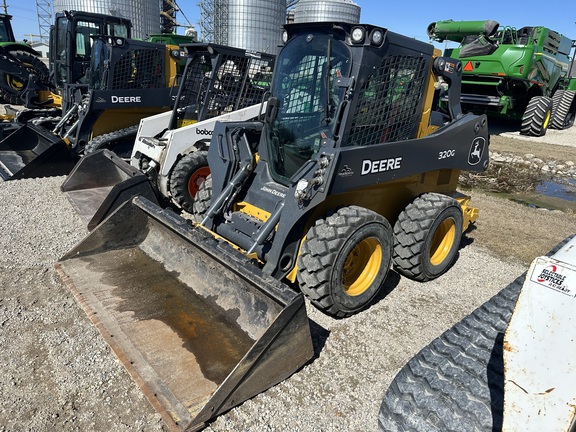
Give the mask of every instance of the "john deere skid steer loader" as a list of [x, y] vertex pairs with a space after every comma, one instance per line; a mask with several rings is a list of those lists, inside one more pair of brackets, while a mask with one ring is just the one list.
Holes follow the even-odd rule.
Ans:
[[130, 153], [139, 119], [161, 112], [169, 110], [173, 103], [171, 93], [177, 75], [177, 64], [180, 60], [180, 49], [174, 46], [123, 38], [97, 35], [91, 37], [91, 61], [85, 72], [85, 84], [64, 84], [62, 92], [62, 116], [58, 118], [40, 118], [28, 121], [0, 142], [0, 177], [5, 180], [68, 174], [86, 148], [97, 145], [108, 146], [121, 151], [123, 145]]
[[[307, 23], [286, 26], [285, 43], [276, 63], [264, 121], [218, 123], [207, 154], [211, 173], [198, 192], [194, 206], [199, 226], [138, 196], [117, 209], [57, 263], [58, 272], [152, 402], [173, 427], [196, 429], [218, 414], [282, 380], [310, 358], [312, 353], [302, 293], [317, 307], [334, 317], [345, 317], [367, 308], [382, 286], [392, 263], [401, 274], [424, 282], [445, 273], [455, 259], [463, 230], [479, 215], [469, 204], [469, 198], [456, 192], [460, 169], [483, 171], [488, 165], [488, 135], [486, 117], [460, 113], [460, 62], [443, 57], [430, 45], [374, 26], [339, 23]], [[448, 112], [435, 111], [441, 84], [448, 83]], [[228, 324], [217, 334], [212, 325], [224, 322]]]
[[77, 211], [88, 223], [88, 229], [92, 229], [125, 200], [134, 195], [144, 194], [148, 197], [156, 196], [163, 205], [173, 205], [191, 212], [195, 196], [199, 186], [208, 174], [207, 150], [216, 121], [243, 121], [257, 118], [262, 109], [261, 103], [269, 90], [271, 74], [274, 64], [274, 56], [215, 44], [196, 43], [184, 46], [188, 53], [188, 59], [172, 111], [158, 114], [141, 120], [132, 152], [130, 164], [110, 152], [95, 152], [84, 156], [74, 168], [61, 187]]

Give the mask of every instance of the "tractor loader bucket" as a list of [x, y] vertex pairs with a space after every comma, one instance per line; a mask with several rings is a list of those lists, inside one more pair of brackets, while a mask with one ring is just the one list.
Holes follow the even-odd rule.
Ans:
[[87, 223], [88, 230], [93, 230], [97, 225], [122, 204], [137, 195], [142, 195], [154, 203], [158, 203], [155, 193], [146, 175], [124, 161], [114, 153], [108, 150], [102, 150], [85, 156], [80, 159], [61, 186], [61, 191], [66, 194], [74, 209]]
[[140, 197], [135, 197], [116, 210], [79, 244], [56, 263], [56, 270], [83, 309], [171, 430], [200, 430], [211, 419], [287, 378], [305, 364], [313, 355], [312, 341], [303, 296], [279, 281], [263, 273], [242, 254], [202, 229], [193, 227], [182, 218]]
[[76, 162], [76, 157], [71, 154], [67, 145], [61, 138], [46, 129], [31, 123], [26, 123], [5, 137], [0, 143], [0, 177], [4, 180], [56, 176], [68, 174]]

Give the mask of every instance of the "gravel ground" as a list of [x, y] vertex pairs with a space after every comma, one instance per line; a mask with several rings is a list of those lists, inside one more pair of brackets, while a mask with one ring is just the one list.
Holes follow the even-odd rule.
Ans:
[[[78, 430], [155, 431], [166, 429], [163, 422], [146, 400], [55, 274], [53, 264], [86, 234], [86, 230], [59, 189], [64, 177], [3, 182], [0, 186], [0, 197], [5, 213], [0, 222], [0, 268], [0, 365], [0, 431], [74, 431]], [[383, 292], [371, 308], [349, 319], [334, 320], [308, 307], [316, 357], [290, 378], [218, 418], [208, 427], [208, 431], [304, 431], [368, 431], [377, 429], [378, 410], [386, 389], [398, 370], [424, 346], [512, 281], [527, 268], [521, 259], [512, 255], [502, 258], [489, 248], [489, 232], [477, 236], [474, 231], [463, 239], [457, 262], [449, 272], [437, 280], [423, 284], [410, 281], [391, 272]], [[510, 207], [507, 217], [523, 222], [515, 225], [517, 231], [531, 230], [534, 236], [548, 227], [530, 223], [541, 217], [542, 211], [515, 205]], [[485, 205], [507, 206], [506, 201], [487, 199]], [[552, 240], [559, 243], [566, 235], [559, 231]], [[479, 223], [476, 232], [495, 225]], [[549, 217], [563, 217], [551, 212]], [[512, 229], [510, 239], [516, 238]]]

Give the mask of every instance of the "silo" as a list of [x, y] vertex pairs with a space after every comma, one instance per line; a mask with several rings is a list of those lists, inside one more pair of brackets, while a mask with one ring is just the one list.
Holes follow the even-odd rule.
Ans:
[[343, 22], [355, 24], [359, 23], [360, 19], [360, 6], [349, 0], [300, 0], [296, 5], [294, 11], [294, 23], [319, 22], [325, 21], [332, 22]]
[[227, 43], [232, 46], [251, 50], [277, 54], [279, 50], [278, 46], [281, 44], [282, 26], [285, 22], [286, 16], [286, 0], [228, 0], [228, 26]]
[[148, 35], [161, 33], [160, 4], [159, 0], [54, 0], [53, 3], [55, 13], [67, 10], [75, 10], [117, 16], [130, 19], [133, 25], [133, 38], [144, 38]]

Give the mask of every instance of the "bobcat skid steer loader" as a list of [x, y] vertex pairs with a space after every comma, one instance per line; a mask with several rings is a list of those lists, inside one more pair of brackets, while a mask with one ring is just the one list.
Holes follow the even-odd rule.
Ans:
[[141, 119], [129, 164], [108, 151], [89, 153], [78, 163], [62, 185], [61, 190], [67, 195], [78, 214], [84, 218], [90, 231], [124, 201], [135, 195], [144, 195], [165, 205], [171, 205], [192, 212], [194, 198], [199, 186], [208, 174], [207, 150], [216, 121], [243, 121], [257, 118], [263, 109], [261, 103], [269, 90], [271, 71], [274, 65], [274, 56], [216, 44], [198, 43], [184, 46], [189, 56], [172, 110]]

